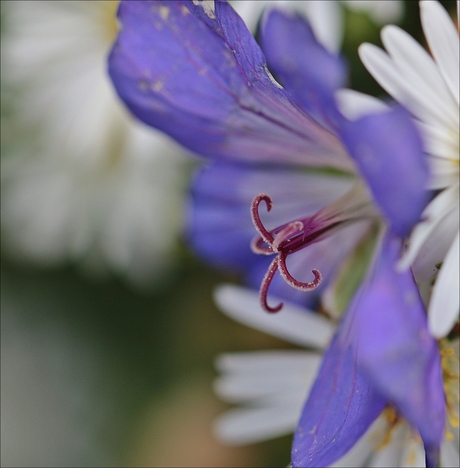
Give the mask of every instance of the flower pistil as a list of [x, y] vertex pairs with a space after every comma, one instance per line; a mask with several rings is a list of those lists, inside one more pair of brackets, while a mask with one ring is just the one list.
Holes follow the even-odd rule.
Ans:
[[251, 218], [256, 230], [259, 234], [251, 241], [251, 249], [255, 254], [269, 255], [276, 254], [263, 279], [260, 288], [260, 302], [263, 309], [271, 313], [278, 312], [284, 304], [280, 303], [273, 307], [268, 304], [267, 299], [268, 289], [277, 270], [283, 278], [293, 288], [304, 291], [310, 291], [315, 289], [322, 283], [322, 274], [317, 268], [312, 269], [314, 280], [307, 282], [302, 282], [293, 277], [287, 266], [287, 257], [311, 244], [322, 240], [353, 221], [357, 221], [375, 213], [370, 205], [369, 200], [361, 183], [357, 183], [350, 191], [341, 198], [311, 216], [289, 222], [269, 231], [264, 225], [259, 214], [259, 207], [261, 202], [265, 202], [268, 213], [273, 208], [273, 202], [270, 196], [264, 192], [255, 196], [251, 204]]

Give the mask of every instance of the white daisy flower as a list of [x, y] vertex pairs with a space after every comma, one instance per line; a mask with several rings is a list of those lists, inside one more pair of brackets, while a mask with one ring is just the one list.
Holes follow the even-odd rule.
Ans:
[[[215, 435], [229, 445], [242, 445], [254, 443], [289, 434], [295, 429], [305, 401], [315, 378], [321, 362], [321, 352], [325, 349], [335, 330], [335, 325], [326, 318], [295, 305], [286, 303], [281, 314], [268, 314], [260, 308], [258, 293], [241, 287], [226, 285], [218, 288], [215, 295], [216, 303], [225, 314], [236, 321], [308, 349], [302, 350], [273, 350], [224, 354], [218, 357], [216, 365], [221, 374], [217, 379], [214, 387], [218, 396], [226, 401], [240, 406], [229, 410], [219, 417], [215, 425]], [[420, 439], [405, 421], [403, 421], [388, 407], [352, 449], [332, 466], [341, 467], [386, 467], [397, 466], [418, 467], [425, 466], [425, 455]], [[447, 433], [441, 449], [441, 467], [459, 466], [458, 427], [454, 415], [450, 420], [453, 425]], [[454, 369], [458, 359], [458, 345], [455, 349], [456, 356], [452, 356], [452, 348], [444, 354], [451, 359], [449, 368]], [[458, 390], [451, 401], [453, 405], [458, 405]], [[454, 408], [451, 414], [458, 415], [458, 411]], [[458, 383], [458, 375], [453, 378]]]
[[185, 162], [178, 154], [179, 150], [162, 135], [133, 120], [118, 100], [106, 72], [106, 57], [117, 28], [115, 16], [117, 1], [4, 1], [2, 5], [2, 22], [4, 26], [2, 49], [2, 86], [4, 106], [4, 152], [2, 162], [2, 230], [5, 252], [24, 260], [53, 265], [71, 260], [94, 272], [115, 271], [137, 285], [148, 285], [164, 272], [181, 225], [181, 180]]
[[429, 307], [429, 326], [435, 337], [440, 338], [448, 334], [458, 318], [459, 302], [459, 138], [459, 34], [445, 9], [436, 1], [421, 1], [420, 5], [422, 25], [432, 57], [408, 34], [396, 26], [388, 26], [382, 29], [382, 41], [388, 53], [370, 44], [363, 44], [359, 50], [362, 61], [370, 72], [386, 91], [411, 111], [421, 130], [432, 171], [430, 189], [440, 191], [423, 212], [423, 220], [414, 230], [411, 236], [409, 249], [400, 267], [406, 268], [411, 264], [419, 283], [428, 280], [442, 264], [434, 286]]

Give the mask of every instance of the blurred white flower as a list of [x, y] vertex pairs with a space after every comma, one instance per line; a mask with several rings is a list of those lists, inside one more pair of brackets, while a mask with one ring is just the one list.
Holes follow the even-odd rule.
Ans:
[[404, 7], [402, 0], [343, 0], [343, 3], [350, 9], [366, 12], [375, 22], [382, 24], [390, 22], [397, 22], [402, 18]]
[[403, 15], [403, 2], [399, 0], [346, 0], [342, 2], [336, 1], [312, 0], [258, 0], [254, 1], [240, 0], [235, 0], [231, 2], [237, 12], [244, 20], [249, 29], [255, 31], [257, 23], [265, 8], [280, 8], [298, 12], [306, 15], [318, 40], [331, 52], [337, 52], [342, 44], [344, 29], [344, 10], [341, 3], [350, 9], [364, 11], [377, 23], [397, 22]]
[[[233, 445], [251, 444], [292, 433], [295, 429], [305, 401], [319, 369], [323, 352], [334, 333], [335, 325], [325, 317], [292, 304], [285, 303], [282, 313], [269, 315], [261, 308], [258, 293], [241, 287], [226, 285], [216, 289], [215, 300], [222, 312], [234, 320], [310, 350], [273, 350], [224, 354], [218, 357], [216, 365], [221, 374], [215, 381], [214, 389], [218, 396], [229, 403], [241, 405], [222, 414], [215, 423], [215, 435], [224, 442]], [[405, 421], [398, 417], [391, 408], [387, 408], [372, 425], [352, 449], [332, 466], [341, 467], [425, 467], [425, 455], [420, 439]], [[457, 393], [446, 390], [452, 405], [450, 422], [451, 426], [446, 434], [441, 450], [441, 467], [459, 466], [458, 430], [458, 376], [453, 372], [458, 364], [458, 340], [456, 345], [447, 347], [445, 354], [448, 358], [446, 386], [457, 387]]]
[[16, 258], [54, 265], [70, 260], [78, 262], [84, 269], [100, 273], [114, 271], [136, 285], [145, 286], [164, 273], [181, 225], [181, 185], [186, 163], [177, 146], [161, 134], [133, 120], [118, 100], [106, 73], [106, 57], [117, 28], [115, 16], [117, 1], [2, 1], [2, 78], [5, 138], [2, 165], [2, 229], [4, 250]]
[[412, 266], [417, 280], [421, 282], [428, 280], [442, 263], [435, 283], [429, 307], [429, 326], [435, 337], [440, 338], [448, 334], [458, 318], [459, 306], [459, 130], [459, 34], [445, 9], [436, 1], [421, 1], [420, 5], [422, 25], [432, 56], [406, 32], [395, 26], [387, 26], [382, 31], [382, 40], [388, 54], [372, 44], [363, 44], [360, 48], [361, 59], [370, 72], [386, 91], [410, 110], [421, 130], [432, 171], [430, 188], [440, 192], [428, 205], [423, 214], [424, 219], [414, 230], [411, 236], [408, 252], [400, 267]]

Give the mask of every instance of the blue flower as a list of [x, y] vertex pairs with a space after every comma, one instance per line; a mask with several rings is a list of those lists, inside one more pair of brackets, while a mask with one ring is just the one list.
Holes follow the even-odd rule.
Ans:
[[[394, 265], [400, 253], [401, 240], [418, 220], [427, 200], [425, 186], [428, 176], [419, 135], [404, 108], [394, 108], [351, 121], [344, 118], [337, 108], [334, 93], [346, 82], [346, 68], [342, 59], [327, 52], [316, 40], [307, 22], [299, 16], [272, 11], [260, 23], [260, 47], [227, 1], [123, 1], [118, 11], [122, 29], [110, 55], [109, 71], [117, 91], [134, 115], [149, 125], [161, 129], [189, 149], [209, 159], [211, 165], [195, 178], [194, 207], [190, 215], [193, 242], [200, 252], [219, 263], [247, 267], [250, 277], [269, 267], [261, 286], [261, 303], [266, 310], [277, 311], [281, 305], [269, 306], [266, 293], [278, 269], [287, 284], [301, 290], [321, 289], [321, 277], [329, 278], [340, 262], [375, 224], [386, 224], [386, 238], [379, 243], [376, 258], [368, 276], [356, 294], [329, 349], [296, 431], [292, 455], [294, 466], [323, 466], [334, 461], [350, 448], [389, 402], [419, 430], [425, 444], [428, 466], [435, 466], [443, 429], [445, 405], [436, 343], [426, 331], [424, 310], [410, 273], [396, 273]], [[249, 250], [251, 219], [259, 234], [251, 243], [254, 252], [275, 257], [271, 262], [255, 260]], [[287, 203], [271, 220], [258, 210], [262, 201], [275, 214], [278, 194]], [[297, 273], [312, 269], [315, 279], [301, 281]], [[287, 264], [289, 258], [297, 259], [296, 267]], [[314, 258], [322, 265], [308, 264]], [[311, 188], [311, 200], [305, 198]]]
[[[346, 82], [346, 67], [342, 59], [326, 51], [316, 40], [308, 23], [301, 16], [272, 11], [262, 20], [260, 39], [265, 55], [234, 10], [225, 2], [178, 1], [174, 2], [129, 2], [120, 3], [119, 15], [122, 29], [110, 55], [109, 72], [119, 94], [133, 113], [146, 123], [164, 131], [191, 150], [210, 159], [213, 163], [196, 177], [193, 192], [194, 201], [189, 213], [191, 242], [202, 255], [220, 265], [245, 268], [251, 283], [259, 283], [269, 264], [266, 258], [254, 256], [248, 248], [254, 233], [248, 208], [253, 196], [264, 191], [274, 199], [275, 208], [268, 222], [274, 229], [314, 217], [319, 210], [345, 195], [345, 205], [340, 203], [340, 210], [348, 210], [350, 214], [344, 221], [337, 212], [318, 228], [328, 232], [309, 240], [310, 249], [300, 249], [289, 253], [291, 277], [300, 278], [313, 269], [321, 271], [324, 280], [317, 293], [326, 286], [335, 268], [367, 231], [377, 214], [363, 188], [361, 197], [352, 197], [354, 205], [349, 205], [346, 193], [351, 190], [359, 171], [364, 175], [378, 208], [385, 214], [395, 232], [407, 234], [426, 203], [425, 183], [428, 173], [421, 155], [420, 139], [404, 110], [397, 109], [351, 122], [342, 117], [335, 104], [334, 92]], [[277, 276], [273, 281], [273, 291], [292, 300], [292, 292]], [[288, 193], [277, 188], [280, 183], [290, 186]], [[339, 227], [348, 230], [331, 236]], [[301, 229], [295, 234], [302, 237], [305, 231]], [[279, 81], [274, 80], [268, 65]], [[321, 173], [310, 173], [312, 167]], [[319, 296], [311, 294], [311, 302]]]

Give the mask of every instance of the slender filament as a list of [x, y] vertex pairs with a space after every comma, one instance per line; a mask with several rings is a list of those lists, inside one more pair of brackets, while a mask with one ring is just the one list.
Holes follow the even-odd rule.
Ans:
[[262, 281], [260, 288], [260, 292], [259, 296], [261, 307], [266, 311], [270, 313], [275, 313], [281, 310], [283, 306], [283, 303], [279, 303], [277, 306], [273, 307], [269, 306], [268, 303], [267, 298], [269, 286], [278, 268], [278, 262], [280, 257], [276, 256], [270, 265]]

